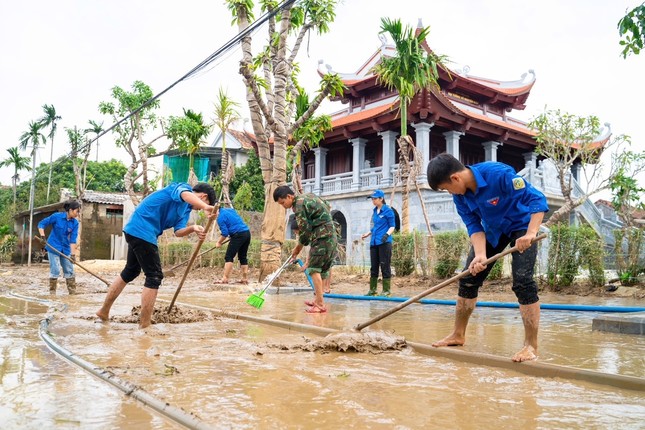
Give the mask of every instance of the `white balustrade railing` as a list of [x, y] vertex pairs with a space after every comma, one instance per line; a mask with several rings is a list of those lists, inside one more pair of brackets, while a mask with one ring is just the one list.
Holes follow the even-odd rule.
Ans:
[[351, 192], [352, 184], [353, 172], [345, 172], [340, 174], [323, 176], [322, 178], [322, 194], [333, 194], [345, 192]]

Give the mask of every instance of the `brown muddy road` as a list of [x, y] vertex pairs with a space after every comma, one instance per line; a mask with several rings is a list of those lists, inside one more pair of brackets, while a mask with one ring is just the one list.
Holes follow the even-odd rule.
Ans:
[[[260, 311], [244, 303], [251, 290], [240, 287], [227, 292], [213, 288], [203, 276], [184, 285], [178, 300], [179, 313], [197, 322], [161, 323], [140, 331], [130, 314], [139, 303], [141, 281], [127, 288], [112, 310], [113, 321], [107, 324], [95, 323], [93, 314], [103, 300], [105, 287], [87, 275], [79, 274], [81, 295], [69, 297], [61, 286], [55, 299], [45, 293], [46, 268], [0, 268], [0, 428], [166, 429], [182, 427], [51, 352], [39, 337], [39, 323], [48, 312], [53, 318], [48, 331], [53, 339], [76, 356], [142, 388], [148, 394], [194, 415], [211, 428], [369, 428], [382, 429], [451, 428], [468, 429], [499, 428], [603, 428], [640, 429], [645, 419], [645, 393], [558, 378], [533, 377], [514, 371], [424, 355], [409, 348], [380, 354], [313, 351], [286, 347], [317, 341], [317, 336], [258, 323], [197, 313], [187, 304], [336, 329], [352, 327], [390, 308], [393, 303], [328, 300], [329, 314], [305, 315], [303, 301], [311, 297], [308, 293], [269, 295]], [[540, 362], [645, 378], [645, 337], [591, 331], [592, 312], [542, 311]], [[510, 357], [522, 342], [523, 332], [518, 310], [477, 308], [470, 322], [467, 345], [460, 350]], [[393, 330], [410, 341], [428, 343], [446, 335], [453, 325], [453, 306], [414, 305], [375, 324], [374, 330]], [[179, 279], [170, 278], [160, 290], [160, 299], [171, 299]], [[613, 299], [612, 305], [643, 306], [641, 299]], [[607, 304], [607, 298], [577, 297], [576, 303]], [[54, 299], [59, 312], [46, 302], [26, 301], [10, 293], [41, 299]], [[443, 291], [437, 298], [452, 298], [453, 291]], [[343, 291], [343, 279], [335, 280], [338, 291]], [[100, 273], [110, 279], [117, 270]], [[501, 296], [481, 298], [500, 301]]]

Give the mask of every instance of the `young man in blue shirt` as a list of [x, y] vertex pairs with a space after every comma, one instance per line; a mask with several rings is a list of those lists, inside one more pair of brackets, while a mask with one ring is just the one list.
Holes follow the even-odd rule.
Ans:
[[150, 325], [158, 290], [163, 280], [163, 275], [157, 242], [157, 238], [167, 229], [173, 228], [176, 237], [184, 237], [194, 232], [201, 240], [207, 235], [203, 227], [198, 225], [186, 226], [192, 209], [203, 210], [211, 216], [214, 209], [215, 193], [212, 187], [206, 183], [198, 183], [191, 189], [190, 185], [185, 183], [174, 183], [145, 197], [137, 207], [129, 221], [123, 229], [128, 248], [126, 265], [117, 279], [110, 285], [103, 305], [96, 314], [102, 321], [108, 321], [111, 307], [127, 284], [131, 282], [143, 271], [146, 276], [141, 298], [140, 328], [145, 328]]
[[370, 197], [374, 206], [372, 217], [370, 232], [363, 234], [362, 239], [371, 236], [370, 243], [370, 260], [371, 264], [370, 273], [370, 288], [366, 296], [377, 296], [379, 268], [380, 268], [383, 280], [382, 292], [382, 296], [390, 296], [391, 277], [392, 234], [395, 229], [395, 218], [393, 210], [385, 203], [385, 196], [383, 190], [375, 190]]
[[69, 295], [76, 294], [76, 288], [74, 266], [72, 262], [62, 257], [51, 249], [52, 248], [74, 260], [76, 257], [78, 229], [79, 225], [77, 218], [80, 213], [80, 203], [74, 200], [70, 200], [64, 204], [64, 212], [58, 212], [44, 219], [38, 223], [38, 229], [41, 237], [45, 238], [45, 228], [51, 225], [51, 230], [47, 240], [48, 246], [46, 246], [50, 268], [49, 288], [50, 294], [55, 294], [61, 266], [68, 290]]
[[538, 352], [538, 329], [540, 317], [540, 308], [536, 282], [532, 276], [537, 255], [537, 245], [533, 243], [548, 207], [545, 196], [524, 179], [516, 174], [512, 167], [499, 162], [485, 162], [466, 167], [452, 155], [444, 153], [430, 160], [427, 169], [428, 182], [433, 191], [445, 190], [452, 194], [457, 211], [466, 225], [472, 246], [465, 265], [471, 274], [460, 280], [454, 328], [453, 332], [443, 339], [432, 344], [436, 347], [465, 345], [465, 333], [469, 318], [475, 307], [479, 289], [492, 268], [481, 264], [488, 258], [500, 252], [508, 245], [517, 246], [519, 252], [512, 254], [513, 290], [518, 300], [525, 332], [524, 347], [512, 357], [513, 361], [519, 362], [536, 359]]
[[230, 241], [227, 247], [225, 258], [224, 272], [221, 280], [215, 282], [223, 285], [229, 283], [229, 278], [233, 268], [233, 259], [237, 255], [240, 265], [242, 277], [239, 283], [248, 284], [248, 261], [247, 254], [251, 239], [250, 229], [236, 211], [232, 208], [220, 208], [217, 217], [217, 222], [220, 229], [221, 235], [215, 246], [219, 248], [227, 237], [230, 237]]

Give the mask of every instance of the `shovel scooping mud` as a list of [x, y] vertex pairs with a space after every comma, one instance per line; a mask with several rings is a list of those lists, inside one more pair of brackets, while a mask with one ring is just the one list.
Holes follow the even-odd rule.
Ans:
[[[370, 342], [371, 336], [357, 337], [363, 329], [387, 317], [432, 293], [437, 291], [453, 283], [470, 274], [469, 270], [464, 271], [426, 290], [390, 309], [378, 315], [363, 323], [356, 325], [352, 331], [348, 331], [330, 334], [324, 338], [327, 340], [333, 340], [339, 342], [343, 342], [350, 345], [354, 342]], [[486, 266], [493, 263], [499, 259], [518, 250], [517, 245], [503, 251], [491, 257], [481, 264]], [[547, 237], [547, 234], [540, 234], [531, 242], [534, 243]]]

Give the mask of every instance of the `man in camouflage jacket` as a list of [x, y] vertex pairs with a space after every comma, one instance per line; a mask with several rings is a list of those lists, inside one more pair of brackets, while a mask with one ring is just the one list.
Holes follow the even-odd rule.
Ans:
[[308, 268], [314, 284], [315, 296], [314, 301], [306, 301], [308, 313], [327, 313], [323, 298], [323, 279], [328, 278], [337, 246], [336, 229], [333, 222], [328, 202], [313, 194], [304, 194], [296, 197], [293, 191], [287, 186], [279, 186], [274, 192], [273, 197], [275, 201], [286, 209], [292, 208], [300, 232], [298, 245], [294, 249], [291, 257], [294, 261], [304, 246], [310, 245], [309, 262]]

